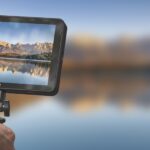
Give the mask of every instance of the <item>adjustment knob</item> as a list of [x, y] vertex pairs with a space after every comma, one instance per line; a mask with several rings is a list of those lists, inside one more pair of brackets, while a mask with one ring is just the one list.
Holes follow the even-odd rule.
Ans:
[[5, 100], [4, 102], [3, 100], [2, 108], [4, 112], [4, 116], [10, 116], [10, 102]]
[[5, 119], [4, 118], [0, 118], [0, 124], [1, 124], [5, 123]]

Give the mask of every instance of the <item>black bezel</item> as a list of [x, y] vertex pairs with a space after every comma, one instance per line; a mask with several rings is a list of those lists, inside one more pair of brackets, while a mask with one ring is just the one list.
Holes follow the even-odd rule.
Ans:
[[27, 94], [42, 95], [52, 95], [50, 96], [57, 94], [59, 87], [59, 85], [61, 70], [63, 59], [64, 49], [66, 37], [67, 27], [63, 20], [59, 19], [51, 18], [47, 18], [31, 17], [27, 17], [9, 16], [0, 16], [0, 22], [14, 22], [27, 23], [46, 24], [51, 24], [56, 25], [55, 35], [54, 40], [52, 56], [51, 71], [49, 78], [49, 82], [48, 86], [40, 85], [36, 85], [20, 84], [4, 83], [0, 83], [0, 90], [11, 93]]

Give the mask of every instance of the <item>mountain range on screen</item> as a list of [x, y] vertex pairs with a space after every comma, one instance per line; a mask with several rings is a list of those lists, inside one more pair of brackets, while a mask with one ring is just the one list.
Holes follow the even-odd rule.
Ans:
[[0, 57], [18, 58], [27, 59], [40, 59], [44, 60], [49, 58], [52, 52], [53, 44], [51, 43], [47, 43], [49, 42], [42, 43], [38, 42], [33, 44], [24, 44], [20, 43], [12, 44], [4, 41], [0, 41]]

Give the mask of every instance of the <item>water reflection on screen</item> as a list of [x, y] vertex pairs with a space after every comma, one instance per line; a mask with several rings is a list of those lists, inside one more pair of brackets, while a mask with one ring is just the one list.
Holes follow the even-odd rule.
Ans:
[[48, 83], [49, 74], [50, 68], [50, 62], [30, 62], [26, 61], [8, 60], [0, 60], [0, 82], [7, 83], [12, 83], [25, 84], [42, 85], [47, 85]]

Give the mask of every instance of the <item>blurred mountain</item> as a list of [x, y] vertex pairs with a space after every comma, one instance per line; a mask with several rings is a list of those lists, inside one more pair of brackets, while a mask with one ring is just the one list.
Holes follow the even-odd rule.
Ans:
[[92, 36], [82, 35], [77, 36], [73, 37], [67, 42], [66, 46], [66, 50], [64, 64], [64, 69], [81, 69], [79, 70], [86, 69], [86, 70], [93, 69], [103, 69], [126, 68], [149, 67], [150, 65], [150, 38], [135, 38], [131, 36], [123, 36], [115, 40], [105, 40], [101, 38], [97, 38]]

